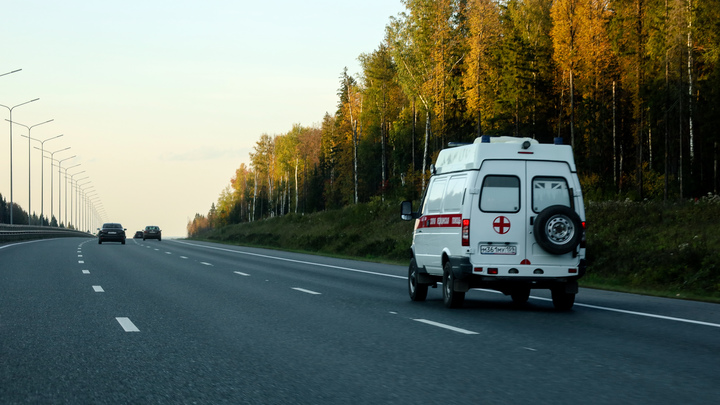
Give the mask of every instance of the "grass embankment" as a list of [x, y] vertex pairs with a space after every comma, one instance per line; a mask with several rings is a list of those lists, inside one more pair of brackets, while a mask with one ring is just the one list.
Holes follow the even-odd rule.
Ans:
[[[717, 197], [696, 202], [683, 202], [674, 204], [619, 202], [591, 202], [586, 205], [587, 229], [588, 274], [581, 281], [581, 286], [681, 298], [720, 302], [720, 202]], [[304, 215], [292, 214], [260, 221], [229, 226], [203, 234], [198, 238], [224, 243], [273, 248], [404, 264], [408, 262], [413, 223], [399, 220], [399, 203], [376, 202], [336, 210]]]

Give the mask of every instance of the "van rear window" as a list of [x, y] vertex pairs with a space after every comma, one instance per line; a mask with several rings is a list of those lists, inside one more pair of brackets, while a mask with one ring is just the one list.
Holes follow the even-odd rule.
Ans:
[[571, 207], [570, 196], [566, 179], [562, 177], [535, 177], [533, 180], [532, 191], [533, 189], [532, 202], [533, 210], [538, 213], [550, 206], [555, 205], [562, 205]]
[[486, 176], [483, 181], [480, 199], [480, 209], [485, 212], [496, 212], [512, 213], [520, 211], [520, 179], [514, 176]]

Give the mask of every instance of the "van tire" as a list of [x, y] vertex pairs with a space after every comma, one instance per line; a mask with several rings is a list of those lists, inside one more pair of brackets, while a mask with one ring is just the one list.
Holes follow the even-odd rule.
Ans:
[[581, 220], [577, 213], [572, 208], [562, 205], [554, 205], [546, 208], [536, 216], [533, 226], [533, 231], [537, 242], [540, 247], [551, 254], [560, 255], [568, 253], [576, 249], [581, 240], [583, 232]]
[[465, 298], [465, 292], [459, 292], [454, 290], [455, 279], [450, 262], [446, 262], [443, 268], [443, 297], [444, 303], [447, 308], [458, 308], [462, 306]]
[[418, 302], [425, 301], [428, 291], [428, 284], [420, 284], [418, 281], [418, 268], [414, 257], [410, 262], [408, 273], [408, 289], [411, 300]]
[[551, 292], [553, 304], [556, 309], [562, 311], [568, 311], [573, 307], [575, 299], [575, 294], [571, 293], [567, 293], [564, 289], [552, 289]]

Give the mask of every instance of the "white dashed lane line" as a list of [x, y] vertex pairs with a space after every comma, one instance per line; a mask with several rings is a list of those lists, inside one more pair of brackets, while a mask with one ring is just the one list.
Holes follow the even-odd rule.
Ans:
[[92, 286], [94, 291], [97, 292], [104, 292], [103, 288], [100, 286]]
[[321, 293], [305, 289], [301, 288], [300, 288], [294, 287], [296, 288], [291, 288], [294, 290], [305, 293], [315, 295], [320, 295]]
[[116, 317], [117, 322], [121, 325], [125, 332], [139, 332], [139, 330], [128, 317]]
[[85, 274], [90, 274], [90, 271], [88, 270], [82, 270], [82, 273]]
[[250, 274], [245, 273], [237, 271], [234, 271], [234, 273], [242, 276], [250, 276]]
[[210, 263], [204, 262], [199, 262], [202, 264], [208, 266], [214, 266]]
[[477, 335], [478, 333], [464, 329], [432, 321], [424, 319], [412, 319], [415, 321], [423, 323], [429, 325], [445, 329], [464, 334], [471, 335]]

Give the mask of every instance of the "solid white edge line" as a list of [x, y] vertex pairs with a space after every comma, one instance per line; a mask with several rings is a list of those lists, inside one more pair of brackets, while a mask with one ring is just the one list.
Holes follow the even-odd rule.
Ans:
[[450, 330], [456, 332], [468, 335], [475, 335], [479, 333], [471, 331], [465, 329], [459, 328], [444, 324], [424, 319], [412, 319], [415, 321], [442, 328]]
[[305, 289], [301, 288], [293, 287], [292, 289], [297, 291], [309, 294], [316, 295], [320, 295], [321, 293]]
[[117, 322], [118, 322], [125, 331], [126, 332], [139, 332], [139, 330], [128, 317], [116, 317]]
[[179, 241], [175, 241], [175, 242], [192, 246], [235, 253], [283, 261], [329, 268], [333, 268], [343, 270], [386, 277], [401, 279], [405, 280], [407, 277], [403, 276], [399, 276], [369, 271], [339, 266], [318, 263], [284, 258], [260, 254], [240, 251], [196, 244]]
[[[386, 274], [356, 269], [338, 266], [310, 262], [283, 258], [260, 254], [221, 248], [196, 244], [180, 241], [175, 242], [192, 246], [235, 253], [272, 259], [302, 264], [306, 264], [355, 272], [407, 280], [407, 277]], [[595, 309], [604, 310], [632, 315], [649, 317], [654, 318], [714, 327], [720, 327], [720, 324], [711, 323], [686, 319], [652, 314], [605, 307], [596, 306], [585, 304], [576, 303], [573, 305]], [[546, 298], [531, 296], [530, 298], [548, 301], [552, 300]], [[497, 291], [489, 290], [483, 290], [495, 293]]]
[[573, 305], [589, 308], [608, 311], [653, 318], [687, 323], [713, 327], [720, 328], [720, 324], [706, 322], [674, 317], [639, 312], [605, 307], [586, 304], [576, 303]]
[[0, 246], [0, 249], [3, 249], [19, 245], [23, 245], [24, 244], [41, 242], [53, 240], [58, 238], [49, 238], [47, 239], [41, 239], [29, 241], [22, 242], [12, 243], [5, 245]]

